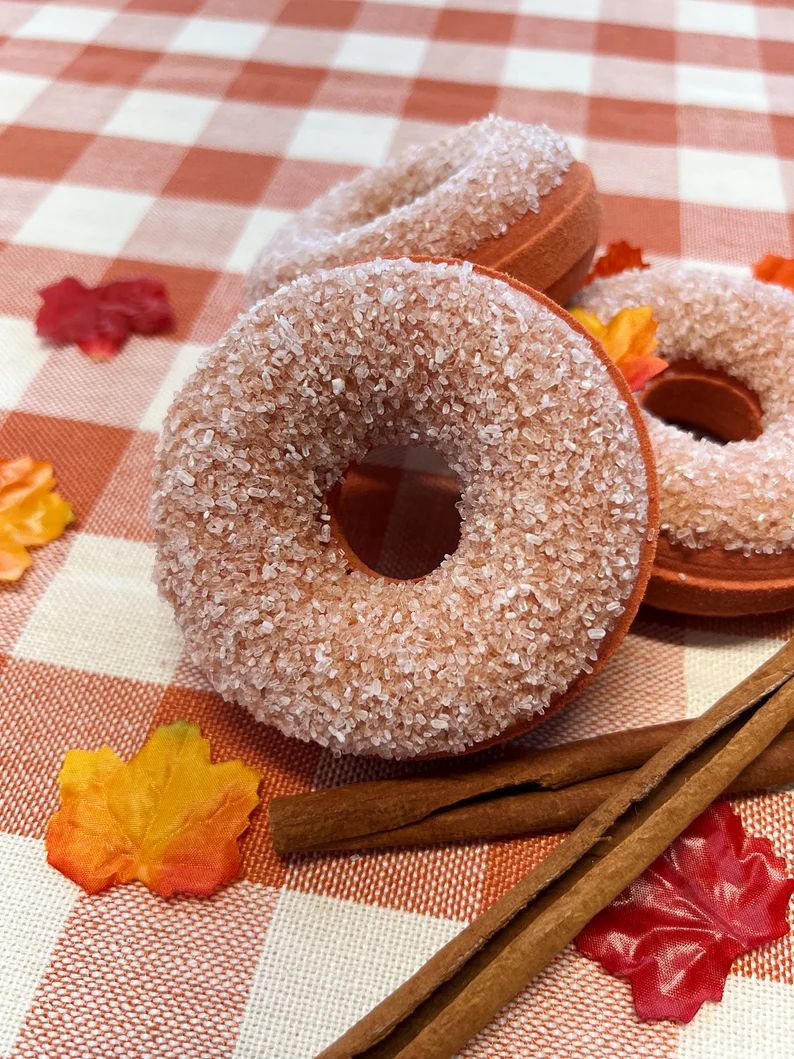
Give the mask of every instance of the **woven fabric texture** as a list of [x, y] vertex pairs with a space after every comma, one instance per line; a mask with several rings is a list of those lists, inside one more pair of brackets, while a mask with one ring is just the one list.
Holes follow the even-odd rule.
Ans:
[[[313, 746], [287, 741], [214, 695], [184, 657], [172, 616], [150, 582], [154, 550], [146, 512], [155, 435], [171, 393], [241, 308], [245, 271], [271, 230], [333, 183], [451, 126], [490, 113], [553, 124], [594, 171], [604, 206], [603, 241], [626, 237], [656, 261], [679, 258], [743, 271], [765, 252], [794, 252], [794, 13], [788, 3], [701, 0], [78, 0], [71, 4], [0, 0], [0, 455], [50, 459], [78, 520], [0, 600], [0, 1055], [24, 1059], [224, 1059], [306, 1059], [344, 1030], [547, 853], [558, 837], [422, 850], [278, 859], [260, 809], [244, 841], [244, 879], [209, 900], [160, 900], [135, 883], [90, 899], [46, 865], [42, 836], [57, 802], [56, 775], [67, 748], [108, 745], [129, 756], [155, 726], [181, 717], [201, 724], [218, 758], [238, 756], [263, 772], [262, 798], [387, 772], [384, 764], [334, 759]], [[637, 1022], [627, 987], [572, 950], [565, 951], [464, 1053], [470, 1059], [790, 1057], [794, 1032], [794, 945], [790, 937], [736, 961], [722, 1006], [708, 1005], [688, 1027]], [[596, 683], [532, 737], [544, 743], [698, 714], [794, 632], [792, 615], [750, 620], [688, 620], [647, 612]], [[73, 348], [45, 348], [34, 335], [37, 289], [71, 273], [89, 284], [142, 271], [165, 280], [178, 316], [178, 331], [166, 337], [132, 338], [115, 361], [96, 365]], [[739, 801], [744, 820], [794, 863], [794, 794], [782, 792]]]

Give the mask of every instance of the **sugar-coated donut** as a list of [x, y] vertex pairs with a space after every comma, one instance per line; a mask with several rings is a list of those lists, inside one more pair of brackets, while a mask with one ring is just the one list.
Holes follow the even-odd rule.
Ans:
[[[190, 655], [219, 692], [285, 733], [342, 751], [396, 757], [462, 751], [521, 729], [578, 688], [616, 646], [639, 605], [649, 571], [656, 515], [652, 465], [641, 416], [618, 372], [584, 330], [549, 300], [508, 279], [468, 263], [396, 259], [318, 272], [279, 289], [239, 320], [188, 380], [167, 413], [158, 452], [153, 508], [159, 588], [174, 607]], [[463, 481], [459, 549], [420, 581], [393, 582], [351, 569], [330, 530], [326, 496], [349, 464], [383, 443], [432, 446]]]
[[490, 117], [460, 128], [435, 143], [421, 146], [330, 190], [280, 229], [263, 250], [249, 277], [249, 305], [291, 280], [318, 267], [334, 267], [377, 257], [419, 255], [465, 258], [505, 272], [562, 303], [581, 285], [595, 250], [600, 222], [600, 208], [589, 167], [574, 161], [563, 138], [544, 125], [531, 125]]
[[[660, 480], [661, 537], [647, 601], [655, 605], [690, 613], [739, 615], [794, 607], [794, 296], [784, 289], [748, 278], [696, 269], [669, 266], [629, 272], [592, 283], [581, 295], [582, 304], [604, 320], [625, 306], [651, 304], [658, 321], [659, 354], [672, 363], [670, 369], [653, 380], [642, 396]], [[683, 427], [703, 428], [721, 440], [694, 436]]]

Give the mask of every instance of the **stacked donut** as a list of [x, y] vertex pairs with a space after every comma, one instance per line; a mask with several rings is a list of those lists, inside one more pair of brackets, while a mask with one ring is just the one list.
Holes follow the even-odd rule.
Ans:
[[[633, 272], [592, 284], [581, 301], [604, 320], [627, 306], [651, 304], [659, 322], [660, 352], [674, 365], [644, 392], [645, 416], [601, 346], [550, 298], [565, 299], [580, 286], [596, 246], [599, 212], [591, 177], [552, 130], [488, 118], [332, 190], [291, 222], [263, 252], [249, 279], [252, 308], [204, 359], [168, 411], [158, 452], [154, 511], [159, 588], [172, 604], [190, 655], [221, 693], [287, 733], [344, 752], [400, 757], [464, 752], [521, 732], [578, 693], [619, 644], [646, 590], [659, 528], [652, 442], [661, 475], [662, 538], [648, 598], [659, 605], [718, 613], [740, 613], [751, 584], [756, 610], [794, 603], [794, 570], [794, 396], [791, 389], [793, 299], [759, 284], [676, 270]], [[426, 576], [403, 580], [382, 576], [353, 558], [332, 504], [347, 470], [380, 445], [427, 446], [441, 456], [461, 482], [459, 544]], [[694, 438], [679, 425], [711, 428], [730, 444]]]
[[658, 322], [659, 353], [672, 364], [668, 372], [654, 380], [642, 397], [660, 481], [661, 537], [647, 603], [684, 612], [723, 615], [753, 614], [794, 607], [794, 298], [788, 290], [744, 277], [670, 266], [629, 272], [595, 282], [579, 297], [585, 308], [605, 319], [627, 306], [651, 305]]

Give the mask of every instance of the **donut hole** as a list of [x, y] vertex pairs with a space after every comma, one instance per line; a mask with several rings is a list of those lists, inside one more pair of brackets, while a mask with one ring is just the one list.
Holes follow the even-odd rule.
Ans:
[[763, 410], [757, 395], [742, 382], [724, 371], [705, 368], [695, 360], [683, 359], [674, 363], [663, 373], [650, 382], [640, 397], [643, 407], [657, 418], [667, 423], [681, 428], [697, 436], [721, 444], [758, 438], [763, 433]]
[[384, 445], [371, 450], [362, 460], [349, 466], [328, 497], [333, 536], [345, 551], [352, 568], [396, 580], [414, 580], [422, 578], [438, 567], [447, 556], [455, 553], [460, 540], [461, 519], [458, 507], [462, 494], [462, 483], [439, 452], [427, 446]]

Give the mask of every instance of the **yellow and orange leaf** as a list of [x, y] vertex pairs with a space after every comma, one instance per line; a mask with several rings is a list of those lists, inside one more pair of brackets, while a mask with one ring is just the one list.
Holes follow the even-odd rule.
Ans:
[[595, 261], [591, 270], [585, 279], [583, 284], [588, 285], [596, 278], [602, 278], [618, 274], [629, 269], [646, 269], [650, 267], [649, 263], [645, 262], [642, 256], [642, 249], [632, 246], [627, 242], [622, 240], [609, 244], [605, 252]]
[[753, 276], [761, 281], [782, 286], [794, 292], [794, 259], [784, 257], [772, 254], [768, 254], [752, 266]]
[[34, 460], [27, 456], [12, 460], [0, 460], [0, 582], [17, 581], [32, 563], [27, 549], [39, 546], [59, 537], [74, 517], [71, 507], [54, 489], [55, 481], [50, 463]]
[[632, 391], [640, 391], [651, 378], [667, 368], [668, 362], [654, 355], [658, 344], [656, 334], [657, 324], [651, 305], [622, 309], [606, 325], [596, 315], [578, 307], [571, 309], [571, 313], [602, 346], [624, 376]]
[[209, 744], [196, 725], [180, 722], [156, 729], [141, 750], [126, 764], [107, 746], [97, 751], [69, 750], [59, 776], [61, 806], [49, 822], [46, 839], [48, 862], [92, 894], [114, 885], [138, 880], [164, 898], [180, 892], [206, 896], [239, 875], [240, 857], [237, 839], [248, 825], [248, 817], [258, 803], [259, 774], [238, 760], [211, 764]]

